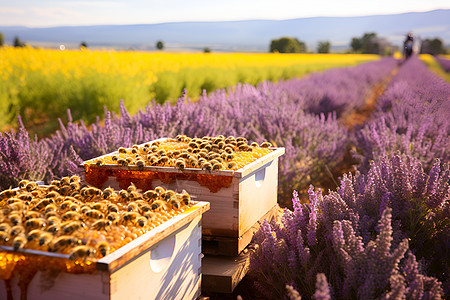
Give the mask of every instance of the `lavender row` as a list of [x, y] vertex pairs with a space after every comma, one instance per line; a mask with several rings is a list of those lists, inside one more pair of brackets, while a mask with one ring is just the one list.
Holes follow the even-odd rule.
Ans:
[[[204, 95], [195, 104], [183, 97], [173, 106], [166, 104], [162, 105], [154, 103], [150, 104], [133, 116], [128, 113], [122, 102], [120, 117], [105, 109], [104, 125], [99, 119], [88, 127], [82, 122], [72, 122], [69, 110], [69, 123], [60, 125], [60, 129], [52, 137], [41, 140], [29, 140], [22, 126], [18, 134], [5, 134], [1, 139], [3, 155], [0, 166], [3, 187], [22, 178], [50, 180], [72, 172], [74, 168], [65, 166], [71, 161], [75, 165], [82, 161], [110, 152], [121, 146], [129, 146], [162, 137], [168, 137], [183, 134], [190, 136], [218, 135], [216, 134], [243, 136], [258, 143], [268, 140], [279, 146], [286, 147], [286, 153], [280, 161], [280, 194], [293, 188], [301, 189], [323, 174], [326, 168], [332, 169], [343, 157], [350, 139], [347, 130], [339, 124], [335, 112], [326, 114], [314, 109], [314, 114], [305, 112], [305, 103], [314, 102], [319, 96], [313, 99], [311, 95], [317, 90], [323, 91], [324, 100], [342, 104], [343, 100], [336, 91], [340, 88], [348, 92], [352, 91], [351, 84], [357, 84], [354, 95], [347, 94], [348, 107], [353, 107], [355, 101], [366, 94], [393, 69], [393, 60], [385, 59], [353, 68], [332, 70], [303, 79], [311, 83], [302, 84], [303, 80], [294, 80], [276, 85], [266, 82], [255, 87], [247, 84], [238, 85], [228, 90], [220, 90], [210, 95]], [[293, 86], [303, 84], [301, 90], [312, 90], [293, 100]], [[15, 148], [25, 149], [19, 161], [10, 157], [15, 152]], [[37, 159], [37, 152], [42, 156], [52, 157], [47, 159]], [[35, 164], [33, 174], [28, 171], [31, 164]], [[320, 84], [320, 75], [324, 78], [326, 84]], [[345, 78], [349, 81], [344, 87]]]
[[445, 58], [441, 56], [435, 56], [435, 58], [439, 63], [446, 73], [450, 72], [450, 59]]
[[359, 158], [363, 161], [363, 167], [367, 168], [369, 161], [386, 155], [391, 156], [397, 153], [415, 156], [421, 160], [425, 169], [430, 169], [433, 163], [434, 158], [440, 158], [442, 162], [448, 162], [450, 158], [450, 138], [449, 134], [450, 130], [450, 84], [427, 69], [426, 65], [415, 56], [404, 63], [387, 87], [384, 93], [378, 100], [376, 111], [366, 126], [357, 133], [358, 146], [360, 150]]
[[295, 291], [307, 299], [321, 295], [321, 299], [417, 299], [439, 299], [450, 292], [450, 282], [449, 278], [450, 262], [448, 250], [450, 246], [450, 213], [449, 192], [450, 170], [448, 165], [442, 166], [437, 159], [430, 172], [425, 173], [419, 161], [412, 157], [394, 156], [390, 159], [384, 158], [372, 163], [368, 173], [344, 176], [338, 189], [323, 196], [311, 186], [309, 190], [309, 204], [302, 204], [294, 191], [293, 212], [285, 208], [281, 223], [265, 221], [255, 236], [255, 242], [260, 246], [251, 257], [251, 273], [256, 279], [258, 290], [269, 299], [285, 299]]

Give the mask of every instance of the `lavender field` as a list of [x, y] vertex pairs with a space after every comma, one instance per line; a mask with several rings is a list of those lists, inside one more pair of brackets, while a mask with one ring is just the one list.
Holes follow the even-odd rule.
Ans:
[[246, 137], [251, 142], [269, 141], [286, 149], [285, 155], [280, 158], [278, 201], [285, 211], [278, 222], [264, 222], [255, 237], [256, 250], [252, 255], [247, 284], [243, 297], [275, 299], [349, 299], [437, 299], [450, 297], [450, 135], [450, 84], [427, 69], [426, 65], [415, 56], [403, 63], [392, 58], [385, 58], [353, 67], [333, 69], [301, 78], [276, 83], [264, 82], [256, 86], [241, 84], [227, 90], [218, 90], [192, 103], [187, 97], [181, 97], [175, 105], [151, 103], [134, 115], [130, 115], [122, 102], [120, 116], [108, 110], [93, 124], [85, 124], [72, 119], [68, 110], [69, 123], [60, 122], [60, 129], [49, 137], [40, 139], [30, 136], [19, 118], [19, 131], [4, 132], [0, 137], [0, 189], [14, 187], [23, 178], [48, 182], [63, 176], [82, 173], [78, 166], [82, 161], [113, 151], [122, 145], [126, 147], [162, 137], [230, 135]]

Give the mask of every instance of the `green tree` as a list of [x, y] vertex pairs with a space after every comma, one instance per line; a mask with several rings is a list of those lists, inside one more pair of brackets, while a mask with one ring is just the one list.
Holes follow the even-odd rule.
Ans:
[[351, 45], [352, 50], [353, 52], [357, 52], [361, 51], [362, 47], [362, 42], [360, 38], [353, 37], [350, 45]]
[[329, 53], [331, 45], [329, 41], [321, 41], [319, 42], [318, 43], [317, 52], [320, 53]]
[[210, 53], [211, 51], [212, 50], [208, 47], [205, 47], [203, 50], [204, 53]]
[[162, 41], [158, 41], [156, 44], [156, 48], [159, 50], [163, 50], [164, 48], [164, 43]]
[[446, 49], [444, 48], [442, 40], [438, 38], [434, 38], [434, 39], [424, 39], [421, 45], [421, 49], [420, 52], [423, 53], [435, 55], [441, 54], [445, 54], [446, 53]]
[[304, 42], [300, 41], [296, 38], [284, 37], [281, 38], [272, 40], [270, 46], [270, 52], [289, 53], [302, 53], [306, 52], [306, 45]]
[[362, 43], [362, 53], [367, 54], [378, 54], [380, 53], [380, 49], [378, 41], [377, 34], [375, 33], [365, 33], [361, 39]]
[[20, 40], [19, 37], [16, 36], [14, 39], [13, 44], [14, 47], [24, 47], [25, 45], [25, 43]]
[[0, 32], [0, 46], [1, 48], [4, 44], [4, 37], [3, 33]]

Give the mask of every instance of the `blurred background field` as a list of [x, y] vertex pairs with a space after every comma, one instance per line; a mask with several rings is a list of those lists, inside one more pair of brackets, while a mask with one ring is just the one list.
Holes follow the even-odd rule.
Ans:
[[58, 128], [58, 117], [67, 122], [66, 110], [70, 109], [74, 120], [82, 120], [88, 123], [93, 123], [98, 115], [103, 115], [105, 106], [111, 111], [119, 112], [119, 100], [123, 99], [127, 109], [132, 115], [153, 100], [159, 103], [169, 102], [174, 104], [185, 89], [189, 98], [196, 100], [204, 90], [208, 93], [220, 88], [231, 87], [239, 82], [255, 85], [266, 80], [276, 82], [335, 67], [351, 66], [378, 59], [378, 55], [360, 54], [295, 54], [261, 53], [246, 54], [242, 53], [185, 53], [94, 51], [87, 49], [64, 51], [26, 47], [6, 47], [0, 48], [0, 127], [3, 131], [16, 126], [16, 118], [20, 114], [28, 130], [41, 136], [50, 134]]

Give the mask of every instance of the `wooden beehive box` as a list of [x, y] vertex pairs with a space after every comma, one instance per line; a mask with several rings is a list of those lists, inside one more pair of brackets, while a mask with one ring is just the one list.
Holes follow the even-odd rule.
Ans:
[[[43, 270], [37, 271], [27, 288], [27, 296], [21, 295], [19, 279], [24, 274], [14, 274], [7, 284], [0, 286], [0, 299], [43, 299], [47, 300], [56, 299], [72, 300], [79, 299], [195, 299], [200, 295], [201, 273], [201, 224], [202, 214], [209, 209], [209, 202], [199, 202], [193, 206], [96, 262], [92, 273], [75, 274], [59, 272], [50, 287], [45, 285], [47, 273]], [[15, 253], [44, 258], [67, 260], [68, 255], [26, 249]], [[11, 247], [0, 246], [0, 251], [7, 253], [13, 252]], [[4, 265], [0, 262], [0, 270]]]
[[209, 171], [192, 168], [186, 168], [182, 171], [172, 167], [165, 167], [147, 166], [139, 168], [135, 166], [102, 165], [98, 166], [85, 162], [85, 180], [90, 184], [100, 188], [112, 187], [116, 189], [125, 189], [132, 181], [139, 189], [148, 190], [160, 186], [179, 192], [186, 191], [196, 200], [210, 202], [211, 208], [203, 217], [202, 233], [205, 245], [212, 245], [203, 249], [204, 253], [231, 255], [237, 255], [247, 246], [251, 239], [253, 233], [252, 229], [257, 222], [271, 215], [277, 204], [278, 170], [278, 158], [285, 153], [285, 148], [271, 148], [273, 151], [236, 171]]

